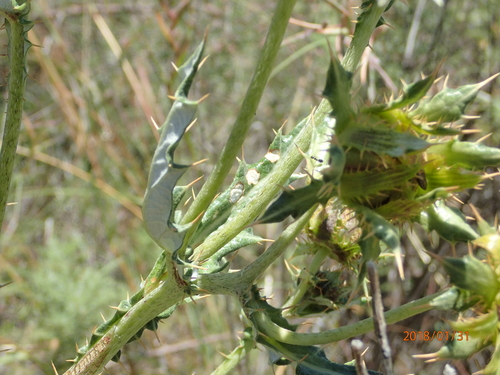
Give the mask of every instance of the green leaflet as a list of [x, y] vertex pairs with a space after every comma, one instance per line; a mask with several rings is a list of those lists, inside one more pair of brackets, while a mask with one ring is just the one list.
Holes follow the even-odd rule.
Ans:
[[259, 236], [253, 234], [253, 230], [251, 228], [247, 228], [247, 229], [241, 232], [234, 238], [219, 250], [202, 265], [203, 269], [201, 273], [216, 273], [227, 267], [228, 263], [223, 260], [224, 257], [237, 250], [243, 247], [258, 243], [264, 239]]
[[497, 74], [479, 83], [462, 86], [456, 89], [445, 88], [428, 101], [422, 104], [415, 110], [409, 113], [409, 117], [418, 117], [430, 122], [438, 121], [439, 122], [452, 122], [460, 119], [465, 112], [465, 109], [475, 98], [480, 89], [489, 82], [498, 76], [500, 74]]
[[483, 373], [485, 374], [498, 375], [500, 372], [500, 340], [497, 339], [494, 352], [490, 359], [490, 361], [487, 366], [483, 369]]
[[329, 167], [322, 170], [323, 180], [336, 186], [340, 183], [346, 164], [346, 155], [342, 147], [336, 143], [338, 139], [334, 138], [329, 149]]
[[430, 304], [433, 308], [444, 310], [450, 310], [450, 309], [461, 312], [466, 310], [470, 308], [479, 302], [480, 298], [471, 294], [470, 292], [459, 288], [454, 286], [449, 289], [443, 294], [439, 296], [432, 300]]
[[423, 150], [429, 146], [429, 143], [408, 133], [404, 133], [385, 128], [378, 128], [370, 126], [350, 125], [339, 137], [339, 142], [345, 147], [353, 147], [359, 150], [365, 151], [372, 151], [378, 154], [386, 154], [395, 157], [399, 157], [411, 152]]
[[178, 180], [189, 166], [174, 164], [173, 154], [186, 129], [193, 121], [198, 102], [188, 100], [187, 95], [202, 58], [204, 40], [186, 63], [181, 66], [178, 71], [182, 81], [175, 95], [176, 99], [165, 122], [161, 128], [160, 139], [154, 155], [149, 175], [147, 188], [143, 204], [143, 218], [147, 232], [158, 245], [165, 250], [173, 252], [180, 248], [183, 242], [185, 227], [180, 227], [172, 223], [174, 211], [174, 201], [173, 192]]
[[463, 318], [462, 320], [449, 323], [454, 333], [454, 338], [452, 339], [436, 353], [429, 355], [436, 358], [447, 359], [464, 359], [481, 350], [487, 346], [494, 344], [497, 339], [497, 331], [498, 318], [496, 308], [487, 313], [475, 317]]

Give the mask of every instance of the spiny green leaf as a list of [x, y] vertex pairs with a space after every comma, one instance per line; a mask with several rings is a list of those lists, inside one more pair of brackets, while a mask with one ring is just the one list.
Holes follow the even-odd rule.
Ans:
[[340, 183], [343, 172], [345, 167], [346, 161], [346, 155], [342, 147], [336, 143], [336, 140], [333, 141], [329, 149], [329, 167], [322, 171], [324, 181], [332, 184], [336, 186]]
[[[257, 341], [265, 346], [270, 354], [270, 359], [273, 364], [284, 365], [292, 361], [297, 363], [296, 372], [297, 375], [356, 375], [356, 371], [355, 366], [338, 364], [331, 361], [327, 358], [325, 352], [320, 348], [313, 346], [301, 346], [282, 343], [259, 334]], [[369, 375], [380, 375], [380, 373], [373, 371], [369, 371]]]
[[364, 230], [361, 238], [358, 242], [361, 251], [362, 257], [362, 261], [358, 276], [358, 285], [361, 285], [365, 278], [366, 274], [366, 265], [368, 261], [373, 260], [377, 260], [379, 256], [381, 251], [380, 246], [380, 240], [369, 231], [371, 229], [367, 226]]
[[454, 340], [448, 341], [446, 345], [441, 348], [438, 352], [434, 353], [434, 358], [447, 359], [465, 359], [476, 353], [484, 348], [491, 343], [480, 338], [470, 338], [467, 340]]
[[476, 187], [482, 181], [482, 176], [476, 173], [465, 171], [463, 169], [456, 167], [434, 169], [432, 166], [426, 170], [426, 178], [429, 191], [441, 187], [455, 187], [459, 190], [467, 189]]
[[419, 165], [399, 165], [393, 168], [382, 170], [374, 170], [359, 172], [344, 173], [341, 178], [340, 193], [340, 197], [344, 200], [354, 200], [357, 198], [366, 197], [377, 193], [390, 191], [395, 187], [400, 186], [415, 176], [419, 169]]
[[296, 218], [300, 216], [310, 209], [316, 203], [325, 204], [329, 197], [320, 197], [319, 193], [324, 184], [322, 181], [313, 180], [310, 185], [294, 190], [285, 190], [276, 201], [271, 204], [257, 223], [270, 223], [283, 221], [285, 219], [289, 216]]
[[462, 213], [458, 210], [447, 206], [442, 200], [439, 200], [422, 212], [420, 219], [420, 223], [427, 232], [434, 230], [444, 239], [451, 242], [465, 242], [475, 240], [478, 236], [477, 234], [466, 221]]
[[248, 228], [241, 232], [234, 238], [213, 255], [212, 257], [202, 264], [203, 269], [202, 273], [215, 273], [220, 271], [227, 266], [227, 263], [223, 261], [224, 257], [241, 248], [247, 246], [258, 243], [263, 240], [263, 238], [253, 234], [252, 228]]
[[[477, 239], [473, 241], [474, 245], [481, 247], [487, 250], [490, 254], [492, 259], [492, 263], [495, 267], [500, 265], [500, 235], [496, 232], [495, 228], [491, 227], [482, 219], [478, 219], [479, 227], [483, 226], [484, 228], [482, 231], [482, 236]], [[480, 223], [483, 222], [483, 224]]]
[[353, 112], [351, 106], [351, 100], [350, 91], [352, 83], [352, 73], [345, 71], [340, 62], [336, 59], [332, 57], [328, 71], [326, 85], [323, 94], [330, 103], [333, 110], [332, 114], [336, 119], [335, 130], [336, 134], [341, 134], [350, 122]]
[[499, 75], [497, 74], [482, 82], [475, 84], [462, 86], [456, 89], [445, 88], [428, 101], [422, 104], [415, 110], [409, 113], [409, 117], [416, 117], [421, 118], [428, 122], [432, 122], [436, 121], [441, 122], [452, 122], [460, 119], [465, 112], [465, 108], [473, 101], [482, 87]]
[[423, 150], [429, 146], [427, 142], [408, 133], [403, 133], [395, 130], [389, 129], [378, 128], [370, 126], [355, 125], [348, 128], [339, 136], [339, 142], [345, 147], [353, 147], [359, 150], [365, 151], [372, 151], [378, 154], [386, 154], [395, 157], [399, 157], [411, 152]]
[[147, 188], [143, 204], [143, 218], [147, 232], [158, 245], [169, 252], [173, 252], [180, 248], [183, 242], [186, 227], [178, 227], [173, 223], [174, 207], [174, 199], [173, 192], [178, 180], [189, 166], [175, 164], [173, 154], [187, 127], [192, 123], [198, 103], [188, 100], [186, 96], [201, 61], [204, 45], [204, 40], [186, 63], [178, 69], [182, 82], [176, 93], [176, 99], [165, 122], [161, 128], [160, 139], [154, 155], [149, 175]]
[[482, 370], [482, 374], [485, 375], [500, 375], [500, 340], [496, 340], [495, 348], [494, 352], [490, 359], [490, 361], [486, 367]]
[[497, 309], [495, 305], [494, 308], [485, 310], [485, 313], [475, 316], [463, 317], [456, 321], [449, 322], [451, 328], [456, 331], [467, 332], [469, 336], [487, 339], [494, 339], [498, 333], [497, 329], [498, 319]]
[[432, 85], [436, 78], [439, 67], [434, 70], [434, 72], [425, 78], [419, 81], [406, 85], [403, 89], [403, 94], [396, 99], [384, 104], [368, 107], [362, 110], [363, 112], [368, 113], [374, 113], [388, 111], [407, 106], [417, 102], [425, 95]]
[[463, 142], [455, 140], [452, 140], [446, 143], [430, 146], [427, 151], [430, 156], [437, 156], [443, 158], [446, 165], [450, 166], [455, 165], [459, 165], [469, 169], [481, 169], [490, 166], [500, 166], [500, 149], [486, 146], [482, 144], [474, 142]]

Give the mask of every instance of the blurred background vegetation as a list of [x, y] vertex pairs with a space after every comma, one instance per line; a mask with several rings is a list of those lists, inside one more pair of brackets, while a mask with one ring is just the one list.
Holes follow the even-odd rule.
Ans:
[[[29, 36], [35, 46], [28, 55], [29, 73], [22, 133], [10, 200], [18, 203], [8, 207], [0, 245], [0, 283], [15, 281], [0, 291], [0, 350], [0, 374], [50, 374], [52, 360], [61, 373], [70, 365], [64, 361], [75, 356], [75, 343], [82, 346], [100, 320], [100, 313], [109, 318], [113, 312], [109, 307], [137, 290], [141, 276], [146, 276], [160, 251], [141, 228], [140, 207], [157, 135], [153, 122], [160, 124], [165, 120], [177, 82], [173, 64], [180, 65], [208, 31], [208, 59], [198, 75], [191, 93], [194, 99], [210, 93], [210, 97], [199, 107], [198, 121], [176, 153], [181, 164], [207, 158], [207, 162], [190, 170], [183, 180], [187, 183], [202, 175], [207, 176], [224, 143], [241, 102], [269, 22], [275, 2], [257, 1], [146, 0], [139, 2], [121, 0], [96, 2], [60, 0], [34, 1], [31, 17], [36, 23]], [[391, 26], [377, 28], [356, 79], [357, 101], [378, 101], [401, 88], [400, 80], [412, 82], [422, 73], [428, 74], [444, 59], [441, 74], [449, 75], [448, 86], [479, 82], [500, 71], [500, 17], [497, 0], [422, 0], [396, 3], [385, 18]], [[307, 0], [298, 2], [273, 75], [244, 148], [244, 156], [250, 163], [263, 157], [275, 130], [285, 123], [288, 131], [319, 103], [329, 59], [327, 40], [340, 56], [353, 30], [357, 1]], [[121, 364], [108, 364], [109, 374], [209, 374], [238, 342], [237, 335], [243, 328], [237, 303], [229, 298], [211, 297], [181, 307], [157, 330], [158, 340], [152, 332], [124, 348]], [[444, 288], [448, 284], [439, 264], [411, 250], [413, 244], [403, 238], [408, 254], [405, 261], [412, 277], [400, 283], [392, 266], [381, 269], [386, 309]], [[441, 374], [444, 363], [426, 364], [410, 355], [436, 351], [441, 343], [402, 342], [404, 329], [423, 330], [439, 329], [444, 314], [432, 312], [389, 327], [397, 373]], [[498, 147], [500, 139], [500, 84], [494, 83], [487, 86], [467, 113], [482, 116], [478, 121], [466, 120], [465, 126], [493, 134], [485, 143]], [[490, 221], [499, 211], [498, 181], [486, 181], [483, 191], [474, 191], [461, 197], [464, 202], [472, 201]], [[279, 306], [293, 280], [282, 261], [261, 283], [273, 303]], [[366, 311], [361, 307], [309, 320], [307, 329], [327, 329], [363, 318]], [[256, 350], [239, 366], [237, 374], [273, 374], [264, 350]], [[490, 354], [486, 352], [467, 361], [452, 362], [460, 374], [468, 374], [482, 367]], [[341, 363], [352, 359], [349, 346], [342, 343], [326, 347], [330, 359]], [[263, 249], [258, 247], [240, 252], [231, 267], [239, 267]], [[421, 237], [425, 247], [441, 254], [449, 252], [449, 246]], [[380, 361], [376, 350], [370, 350], [366, 357], [369, 368], [378, 369]], [[273, 239], [280, 229], [279, 225], [263, 227], [261, 235]], [[289, 258], [288, 262], [300, 268], [308, 266], [306, 257]], [[274, 367], [274, 374], [292, 374], [292, 368]], [[7, 57], [0, 58], [0, 73], [7, 75]], [[369, 334], [363, 340], [373, 349], [377, 344]], [[6, 44], [6, 32], [0, 33], [1, 45]], [[481, 135], [467, 135], [471, 140]]]

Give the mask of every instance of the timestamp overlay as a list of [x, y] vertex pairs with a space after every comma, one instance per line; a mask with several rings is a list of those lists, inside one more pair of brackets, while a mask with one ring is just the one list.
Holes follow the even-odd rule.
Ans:
[[406, 330], [403, 331], [404, 335], [403, 341], [432, 341], [435, 339], [439, 341], [469, 341], [469, 331], [457, 331], [453, 330], [449, 331], [424, 331]]

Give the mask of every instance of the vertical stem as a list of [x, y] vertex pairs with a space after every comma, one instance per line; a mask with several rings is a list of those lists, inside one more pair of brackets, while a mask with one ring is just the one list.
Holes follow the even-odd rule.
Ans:
[[241, 148], [251, 124], [268, 80], [272, 72], [275, 60], [288, 24], [289, 19], [296, 0], [279, 0], [275, 10], [263, 48], [256, 68], [239, 113], [233, 127], [225, 146], [213, 170], [206, 183], [204, 184], [197, 197], [182, 220], [183, 224], [193, 221], [200, 213], [206, 209], [219, 189], [234, 163], [235, 158], [241, 150]]
[[23, 98], [26, 80], [25, 59], [25, 41], [24, 37], [25, 29], [24, 27], [15, 16], [11, 16], [0, 11], [0, 14], [6, 17], [6, 26], [9, 32], [9, 41], [8, 50], [10, 69], [8, 88], [9, 93], [6, 119], [0, 156], [0, 231], [4, 218], [6, 205], [13, 171], [17, 145], [19, 137], [24, 100]]
[[373, 0], [369, 8], [363, 11], [363, 12], [358, 19], [353, 38], [350, 45], [345, 54], [342, 64], [345, 70], [353, 72], [357, 69], [363, 53], [369, 42], [371, 36], [387, 6], [388, 1], [381, 1]]

